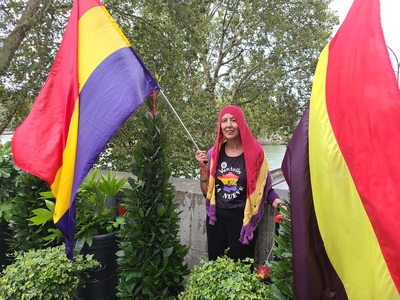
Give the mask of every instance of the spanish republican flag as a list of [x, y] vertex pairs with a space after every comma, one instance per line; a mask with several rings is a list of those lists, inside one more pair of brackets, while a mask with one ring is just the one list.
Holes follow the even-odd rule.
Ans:
[[65, 237], [67, 257], [73, 258], [75, 222], [75, 195], [80, 185], [105, 145], [122, 124], [143, 102], [146, 97], [159, 88], [156, 82], [148, 71], [110, 15], [99, 0], [75, 0], [61, 45], [47, 79], [35, 102], [29, 115], [17, 129], [12, 140], [12, 148], [15, 164], [22, 169], [48, 182], [56, 199], [54, 221]]
[[400, 93], [385, 42], [380, 22], [380, 0], [355, 0], [345, 20], [335, 36], [322, 52], [316, 70], [309, 109], [305, 113], [288, 146], [282, 167], [290, 189], [292, 212], [293, 258], [296, 299], [352, 299], [356, 300], [379, 299], [391, 300], [400, 299], [400, 143]]

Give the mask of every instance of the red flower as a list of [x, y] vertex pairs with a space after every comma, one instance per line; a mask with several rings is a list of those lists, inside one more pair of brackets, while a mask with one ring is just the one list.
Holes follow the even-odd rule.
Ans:
[[118, 201], [118, 215], [120, 216], [124, 216], [126, 214], [126, 210], [125, 206], [124, 201]]
[[258, 280], [263, 281], [267, 279], [271, 271], [267, 265], [259, 265], [259, 266], [256, 272]]
[[284, 219], [284, 216], [281, 214], [279, 214], [275, 216], [275, 222], [278, 223], [283, 219]]

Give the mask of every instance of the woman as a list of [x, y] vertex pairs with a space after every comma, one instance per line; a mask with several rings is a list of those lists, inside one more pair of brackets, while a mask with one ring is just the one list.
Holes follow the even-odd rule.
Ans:
[[218, 129], [215, 145], [206, 152], [201, 150], [197, 151], [195, 157], [200, 167], [200, 186], [203, 193], [206, 197], [208, 254], [210, 260], [216, 260], [218, 256], [222, 256], [225, 254], [234, 259], [254, 258], [255, 246], [257, 237], [258, 225], [264, 213], [266, 202], [276, 208], [282, 206], [286, 209], [283, 202], [272, 188], [272, 182], [265, 153], [261, 145], [253, 136], [246, 122], [243, 111], [238, 106], [225, 106], [219, 114]]

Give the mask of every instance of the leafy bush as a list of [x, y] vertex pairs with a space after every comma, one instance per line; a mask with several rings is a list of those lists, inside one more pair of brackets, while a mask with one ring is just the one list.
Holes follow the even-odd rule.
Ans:
[[266, 261], [264, 265], [260, 265], [255, 275], [248, 266], [253, 260], [240, 262], [236, 262], [226, 256], [206, 263], [202, 260], [203, 266], [196, 266], [189, 277], [188, 284], [185, 291], [179, 295], [179, 300], [228, 299], [258, 299], [281, 300], [288, 300], [295, 299], [294, 290], [294, 283], [292, 257], [292, 248], [290, 210], [290, 203], [287, 203], [288, 211], [282, 210], [280, 218], [276, 218], [277, 226], [277, 232], [275, 235], [275, 243], [272, 250], [274, 254], [272, 261]]
[[288, 207], [288, 211], [282, 210], [281, 213], [284, 217], [279, 223], [278, 227], [278, 231], [275, 237], [275, 243], [273, 247], [274, 257], [272, 261], [267, 263], [271, 269], [271, 273], [269, 275], [272, 282], [271, 287], [271, 295], [270, 299], [285, 300], [295, 299], [294, 290], [294, 284], [292, 254], [291, 224], [290, 215], [291, 211], [289, 202]]
[[14, 168], [14, 163], [12, 159], [11, 152], [11, 146], [9, 141], [3, 145], [0, 142], [0, 221], [8, 221], [10, 220], [13, 208], [11, 200], [16, 194], [16, 187], [15, 187], [19, 173], [18, 169]]
[[121, 299], [175, 299], [184, 286], [184, 276], [189, 273], [187, 266], [184, 262], [184, 258], [188, 251], [187, 247], [181, 244], [179, 237], [179, 218], [178, 205], [174, 201], [174, 188], [169, 181], [171, 174], [169, 168], [168, 154], [165, 150], [167, 139], [165, 124], [162, 119], [148, 112], [143, 118], [145, 127], [140, 138], [140, 143], [134, 152], [133, 173], [137, 177], [136, 181], [130, 178], [129, 182], [132, 188], [126, 190], [126, 209], [125, 222], [118, 233], [120, 250], [118, 262], [120, 269], [120, 281], [117, 296]]
[[185, 300], [203, 300], [207, 299], [224, 300], [233, 299], [237, 300], [242, 299], [248, 300], [255, 299], [268, 299], [269, 291], [269, 287], [258, 279], [252, 267], [254, 261], [250, 258], [242, 261], [236, 261], [226, 256], [222, 257], [218, 257], [217, 260], [207, 262], [201, 260], [202, 266], [195, 266], [188, 280], [186, 290], [180, 294], [178, 299]]
[[0, 300], [28, 299], [33, 299], [52, 300], [69, 299], [72, 294], [87, 276], [86, 272], [90, 269], [100, 265], [97, 261], [93, 260], [91, 256], [76, 255], [74, 263], [65, 256], [65, 248], [62, 246], [36, 250], [31, 250], [15, 256], [15, 263], [8, 266], [0, 275]]
[[22, 171], [15, 167], [11, 153], [10, 142], [6, 142], [3, 146], [0, 142], [0, 219], [4, 228], [7, 228], [7, 244], [7, 252], [13, 250], [24, 251], [33, 248], [39, 248], [43, 247], [43, 242], [42, 238], [47, 234], [47, 227], [35, 228], [30, 227], [28, 219], [32, 214], [33, 207], [38, 207], [37, 198], [40, 192], [49, 189], [48, 185], [44, 180]]
[[7, 244], [12, 251], [26, 251], [32, 249], [38, 249], [46, 247], [60, 245], [62, 241], [46, 242], [47, 231], [55, 228], [54, 222], [50, 222], [40, 227], [36, 227], [30, 226], [29, 218], [32, 217], [32, 210], [35, 208], [43, 209], [46, 205], [37, 201], [40, 193], [49, 189], [48, 184], [43, 180], [33, 175], [21, 171], [19, 176], [18, 176], [15, 188], [17, 192], [15, 196], [10, 200], [14, 208], [9, 223], [9, 227], [11, 231], [12, 238], [7, 239]]

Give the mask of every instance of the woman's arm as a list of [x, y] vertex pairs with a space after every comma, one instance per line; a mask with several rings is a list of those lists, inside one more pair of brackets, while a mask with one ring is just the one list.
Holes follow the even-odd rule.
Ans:
[[[267, 198], [267, 202], [272, 206], [275, 208], [282, 208], [286, 210], [287, 210], [287, 207], [283, 201], [281, 200], [279, 196], [273, 188], [271, 188], [268, 192]], [[270, 174], [268, 174], [268, 178], [267, 181], [272, 181], [272, 178]]]
[[206, 196], [207, 194], [208, 185], [207, 166], [206, 164], [208, 163], [207, 155], [206, 151], [198, 150], [197, 150], [195, 155], [195, 159], [196, 159], [199, 165], [200, 171], [200, 187], [203, 194], [204, 195]]

